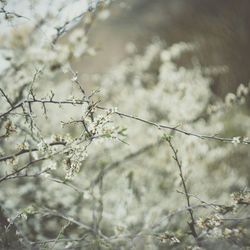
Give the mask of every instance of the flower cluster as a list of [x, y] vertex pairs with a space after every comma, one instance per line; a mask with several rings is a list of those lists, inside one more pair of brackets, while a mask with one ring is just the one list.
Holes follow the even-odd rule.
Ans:
[[64, 154], [66, 155], [66, 159], [64, 160], [66, 167], [66, 174], [65, 178], [67, 179], [71, 179], [74, 175], [80, 171], [80, 166], [81, 166], [83, 161], [85, 160], [87, 156], [86, 147], [85, 147], [82, 145], [80, 145], [76, 142], [74, 142], [69, 149], [64, 150]]
[[174, 245], [180, 243], [180, 240], [172, 234], [168, 232], [165, 232], [161, 234], [156, 237], [163, 243], [169, 242], [170, 245]]
[[197, 220], [197, 224], [200, 228], [208, 230], [211, 230], [222, 225], [222, 220], [221, 216], [217, 214], [214, 214], [204, 219], [200, 218]]

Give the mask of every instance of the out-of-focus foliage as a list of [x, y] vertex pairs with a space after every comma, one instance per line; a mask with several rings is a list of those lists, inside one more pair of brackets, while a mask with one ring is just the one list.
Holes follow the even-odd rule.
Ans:
[[[210, 87], [214, 76], [224, 73], [226, 67], [202, 67], [191, 59], [197, 45], [181, 42], [168, 47], [163, 40], [154, 39], [140, 54], [134, 44], [128, 42], [126, 58], [106, 73], [85, 76], [83, 72], [76, 73], [72, 65], [98, 53], [88, 42], [88, 32], [95, 18], [105, 19], [109, 14], [106, 1], [91, 1], [84, 5], [81, 1], [44, 3], [46, 11], [38, 12], [43, 8], [34, 1], [27, 1], [27, 9], [33, 10], [31, 15], [20, 14], [12, 2], [1, 1], [1, 17], [6, 27], [1, 36], [1, 72], [0, 169], [1, 233], [0, 246], [4, 249], [170, 249], [239, 249], [249, 246], [249, 210], [250, 198], [248, 168], [249, 164], [250, 130], [249, 115], [244, 105], [249, 93], [249, 84], [241, 84], [235, 93], [229, 93], [224, 100], [213, 94]], [[182, 59], [189, 63], [182, 66]]]

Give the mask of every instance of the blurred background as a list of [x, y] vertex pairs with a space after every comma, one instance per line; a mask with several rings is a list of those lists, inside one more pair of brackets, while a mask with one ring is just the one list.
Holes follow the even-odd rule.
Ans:
[[250, 78], [249, 62], [250, 42], [250, 0], [244, 0], [237, 1], [233, 0], [194, 0], [128, 0], [126, 1], [118, 1], [113, 4], [110, 9], [111, 13], [110, 17], [104, 22], [100, 20], [94, 23], [90, 31], [90, 44], [96, 46], [99, 50], [96, 57], [84, 59], [86, 63], [81, 63], [82, 71], [87, 72], [105, 72], [108, 68], [117, 63], [125, 56], [125, 47], [128, 42], [133, 42], [139, 50], [147, 45], [151, 42], [153, 37], [158, 37], [163, 40], [169, 45], [180, 41], [198, 43], [198, 49], [195, 55], [202, 66], [227, 66], [227, 73], [217, 76], [214, 80], [213, 90], [218, 94], [223, 96], [227, 93], [235, 90], [240, 83], [247, 84]]

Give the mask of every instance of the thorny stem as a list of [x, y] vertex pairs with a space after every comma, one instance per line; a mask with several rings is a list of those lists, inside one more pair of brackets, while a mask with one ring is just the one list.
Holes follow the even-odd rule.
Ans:
[[195, 228], [195, 221], [192, 208], [191, 207], [190, 197], [186, 184], [185, 179], [183, 175], [182, 166], [181, 162], [178, 157], [178, 150], [175, 149], [172, 143], [170, 138], [168, 138], [167, 141], [174, 155], [173, 158], [176, 162], [179, 169], [179, 173], [184, 191], [188, 208], [188, 211], [190, 216], [191, 222], [188, 222], [189, 227], [192, 235], [196, 241], [199, 246], [200, 244], [200, 242], [198, 240], [198, 235]]
[[[159, 124], [139, 117], [125, 113], [116, 111], [113, 113], [119, 116], [139, 121], [140, 122], [153, 126], [159, 129], [165, 129], [177, 132], [178, 133], [183, 134], [188, 136], [192, 136], [201, 139], [206, 139], [218, 141], [223, 142], [229, 142], [233, 143], [234, 139], [233, 137], [223, 137], [216, 135], [210, 135], [187, 131], [183, 129], [178, 128], [178, 126], [171, 126], [163, 124]], [[64, 100], [62, 101], [50, 99], [26, 99], [18, 103], [5, 112], [1, 114], [0, 113], [0, 118], [2, 118], [9, 114], [16, 109], [20, 108], [21, 107], [26, 103], [31, 104], [35, 103], [39, 103], [43, 105], [47, 104], [68, 105], [81, 105], [84, 103], [89, 102], [85, 100]], [[239, 143], [244, 144], [250, 145], [250, 140], [242, 139], [240, 139]], [[95, 107], [100, 110], [110, 110], [108, 108], [96, 105]]]
[[[30, 149], [23, 149], [18, 152], [14, 154], [1, 157], [0, 158], [0, 162], [2, 161], [6, 161], [10, 159], [13, 159], [18, 156], [24, 154], [37, 151], [40, 149], [37, 148], [34, 148]], [[47, 145], [52, 146], [56, 146], [61, 145], [65, 146], [66, 144], [66, 142], [64, 141], [60, 141], [62, 142], [56, 142], [50, 143]]]
[[1, 178], [0, 179], [0, 184], [3, 181], [14, 178], [14, 176], [15, 176], [19, 173], [26, 169], [30, 166], [34, 164], [42, 161], [47, 159], [49, 157], [43, 157], [41, 158], [40, 158], [36, 160], [31, 161], [21, 168], [12, 173], [8, 174]]
[[[113, 112], [116, 114], [122, 117], [124, 117], [139, 121], [146, 124], [151, 125], [158, 128], [159, 129], [166, 129], [177, 132], [177, 133], [184, 134], [184, 135], [196, 137], [200, 139], [206, 139], [215, 140], [223, 142], [233, 142], [234, 140], [234, 138], [222, 137], [215, 135], [209, 135], [192, 132], [177, 128], [179, 127], [177, 126], [172, 126], [161, 124], [160, 124], [138, 117], [124, 113], [120, 112]], [[241, 139], [240, 142], [242, 144], [250, 144], [250, 140], [245, 140]], [[99, 107], [97, 108], [104, 109], [106, 108]]]

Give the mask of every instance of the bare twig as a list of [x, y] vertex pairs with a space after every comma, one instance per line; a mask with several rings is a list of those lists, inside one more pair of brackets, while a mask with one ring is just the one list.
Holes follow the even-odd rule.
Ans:
[[11, 107], [13, 107], [13, 105], [9, 98], [6, 94], [2, 89], [1, 87], [0, 90], [2, 94], [5, 98]]
[[29, 20], [31, 19], [27, 17], [26, 17], [15, 12], [9, 11], [5, 9], [5, 6], [0, 9], [0, 14], [3, 14], [4, 15], [6, 20], [11, 19], [11, 17], [23, 18]]
[[[43, 157], [41, 158], [40, 158], [36, 160], [31, 161], [22, 167], [17, 170], [16, 170], [13, 172], [4, 176], [5, 177], [0, 178], [0, 183], [6, 180], [15, 178], [19, 177], [19, 175], [18, 174], [29, 167], [30, 166], [34, 164], [42, 161], [48, 159], [48, 157]], [[27, 177], [27, 175], [23, 175], [23, 176], [20, 177]]]
[[[19, 151], [16, 153], [9, 155], [5, 155], [7, 156], [0, 157], [0, 162], [2, 161], [6, 161], [10, 159], [14, 159], [16, 157], [27, 153], [34, 152], [38, 151], [40, 149], [36, 148], [32, 148], [30, 149], [23, 149]], [[47, 144], [50, 146], [56, 146], [61, 145], [65, 146], [67, 143], [64, 141], [59, 141], [61, 142], [55, 142]]]
[[171, 141], [171, 138], [168, 138], [167, 140], [172, 151], [174, 155], [173, 158], [176, 162], [177, 165], [179, 169], [179, 173], [184, 191], [185, 196], [186, 198], [187, 206], [189, 207], [188, 211], [190, 216], [191, 221], [189, 222], [188, 223], [192, 235], [195, 239], [197, 242], [199, 246], [200, 244], [198, 241], [198, 235], [196, 231], [195, 224], [196, 224], [195, 221], [193, 213], [193, 209], [191, 208], [190, 195], [189, 195], [187, 187], [183, 174], [181, 161], [179, 159], [178, 154], [178, 150], [175, 149]]
[[[178, 133], [183, 134], [188, 136], [192, 136], [201, 139], [205, 139], [218, 141], [223, 142], [228, 142], [232, 143], [236, 140], [235, 139], [234, 137], [224, 137], [216, 135], [200, 134], [201, 133], [187, 131], [183, 129], [178, 128], [178, 126], [172, 126], [161, 124], [156, 123], [136, 116], [116, 111], [113, 113], [118, 115], [118, 116], [127, 118], [139, 121], [140, 122], [153, 126], [159, 129], [165, 129], [177, 132]], [[23, 104], [28, 103], [54, 104], [63, 105], [61, 104], [68, 105], [81, 105], [84, 103], [89, 102], [85, 100], [62, 100], [64, 101], [45, 99], [36, 99], [34, 100], [26, 99], [22, 101], [21, 101], [5, 112], [1, 114], [0, 113], [0, 118], [2, 118], [9, 114], [16, 109], [20, 108]], [[239, 138], [239, 142], [237, 143], [243, 144], [250, 145], [250, 140]], [[109, 109], [95, 104], [94, 106], [98, 109], [107, 111], [111, 109]]]
[[64, 219], [69, 222], [78, 226], [79, 227], [91, 232], [94, 233], [94, 230], [89, 226], [81, 222], [77, 219], [72, 218], [74, 217], [69, 217], [59, 212], [52, 210], [46, 209], [43, 211], [41, 211], [41, 214], [44, 216], [53, 216], [58, 217]]
[[98, 184], [101, 179], [111, 171], [115, 169], [121, 165], [121, 164], [134, 158], [148, 151], [153, 148], [153, 147], [158, 146], [162, 143], [162, 140], [160, 140], [154, 143], [151, 143], [143, 147], [138, 150], [127, 155], [121, 159], [111, 163], [101, 170], [100, 172], [92, 182], [89, 188], [94, 186], [94, 185]]
[[[178, 126], [172, 126], [160, 124], [150, 121], [146, 120], [142, 118], [124, 113], [120, 112], [113, 112], [116, 114], [122, 117], [124, 117], [139, 121], [140, 122], [153, 126], [159, 129], [166, 129], [177, 132], [177, 133], [184, 134], [184, 135], [196, 137], [200, 139], [206, 139], [219, 141], [224, 142], [234, 142], [234, 137], [230, 138], [231, 137], [223, 137], [215, 135], [210, 135], [202, 134], [194, 132], [187, 131], [182, 129], [179, 129]], [[250, 146], [250, 140], [242, 139], [240, 139], [239, 143], [244, 144], [249, 144]], [[104, 109], [106, 108], [100, 107], [97, 108]]]

